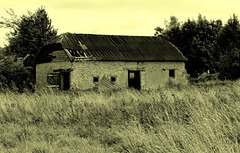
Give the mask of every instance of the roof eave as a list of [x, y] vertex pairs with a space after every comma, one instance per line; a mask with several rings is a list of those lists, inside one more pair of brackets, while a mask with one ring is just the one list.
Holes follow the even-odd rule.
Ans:
[[94, 61], [99, 61], [114, 62], [185, 62], [188, 60], [106, 60], [105, 58], [105, 60], [93, 58], [84, 58], [86, 59], [75, 58], [74, 62], [75, 61], [81, 61], [85, 60]]

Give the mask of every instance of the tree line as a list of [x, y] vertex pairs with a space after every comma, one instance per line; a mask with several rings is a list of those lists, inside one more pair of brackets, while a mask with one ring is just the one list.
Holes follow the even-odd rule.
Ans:
[[[240, 25], [238, 17], [234, 14], [224, 26], [221, 20], [208, 20], [200, 14], [197, 20], [189, 19], [184, 22], [179, 22], [177, 17], [171, 16], [170, 21], [166, 21], [164, 29], [159, 27], [155, 28], [155, 36], [162, 37], [166, 39], [179, 48], [179, 49], [188, 60], [186, 63], [186, 68], [191, 77], [197, 77], [203, 73], [209, 71], [212, 73], [219, 73], [219, 79], [236, 79], [240, 77]], [[27, 14], [19, 16], [11, 9], [7, 10], [9, 17], [1, 17], [0, 22], [0, 28], [8, 28], [10, 32], [7, 35], [7, 43], [4, 48], [0, 48], [0, 88], [8, 88], [12, 89], [15, 88], [19, 91], [23, 91], [24, 88], [34, 89], [35, 79], [35, 67], [33, 60], [38, 52], [44, 44], [53, 38], [57, 35], [57, 29], [54, 28], [50, 19], [44, 7], [40, 7], [36, 11], [32, 12], [29, 11]]]
[[240, 25], [238, 17], [234, 13], [230, 18], [224, 26], [222, 20], [208, 20], [199, 13], [198, 20], [190, 19], [184, 22], [179, 22], [176, 16], [171, 16], [169, 21], [165, 21], [165, 28], [159, 27], [155, 28], [155, 35], [166, 39], [179, 48], [179, 49], [188, 60], [186, 63], [186, 68], [189, 75], [190, 73], [190, 77], [196, 78], [205, 72], [216, 73], [218, 74], [219, 79], [230, 79], [232, 80], [240, 78]]

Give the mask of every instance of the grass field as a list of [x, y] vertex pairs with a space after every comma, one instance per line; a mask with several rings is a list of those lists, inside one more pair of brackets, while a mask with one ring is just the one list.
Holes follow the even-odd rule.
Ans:
[[184, 86], [175, 86], [164, 88], [154, 91], [142, 91], [128, 90], [113, 92], [101, 92], [101, 93], [89, 91], [83, 92], [61, 92], [45, 91], [20, 94], [8, 91], [0, 94], [0, 152], [33, 153], [64, 152], [97, 153], [128, 152], [133, 153], [184, 152], [188, 153], [193, 152], [223, 152], [221, 153], [240, 152], [240, 82], [235, 81], [215, 82], [217, 81]]

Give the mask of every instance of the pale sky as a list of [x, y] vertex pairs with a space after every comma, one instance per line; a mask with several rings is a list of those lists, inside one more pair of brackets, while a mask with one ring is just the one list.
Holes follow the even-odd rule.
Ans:
[[[12, 8], [17, 15], [26, 14], [28, 10], [33, 12], [41, 6], [44, 6], [52, 22], [53, 26], [58, 30], [58, 34], [67, 32], [80, 33], [96, 34], [131, 35], [153, 36], [155, 27], [159, 26], [163, 28], [165, 20], [169, 20], [170, 16], [176, 16], [181, 21], [186, 21], [188, 18], [193, 19], [197, 19], [198, 14], [202, 14], [202, 16], [206, 16], [208, 20], [215, 19], [222, 19], [224, 23], [228, 20], [233, 13], [240, 17], [240, 0], [36, 0], [0, 0], [0, 16], [8, 17], [4, 9]], [[9, 31], [8, 29], [4, 29], [0, 28], [0, 46], [6, 43], [5, 38], [6, 38], [5, 33]]]

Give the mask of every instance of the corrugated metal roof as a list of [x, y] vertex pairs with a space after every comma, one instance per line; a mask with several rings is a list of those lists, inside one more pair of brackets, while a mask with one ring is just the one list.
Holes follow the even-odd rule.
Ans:
[[183, 55], [174, 45], [160, 37], [148, 36], [131, 36], [109, 35], [83, 34], [77, 34], [65, 33], [58, 36], [54, 39], [48, 43], [46, 47], [49, 45], [60, 43], [65, 51], [69, 51], [73, 57], [82, 57], [80, 56], [93, 57], [97, 60], [116, 61], [176, 61], [186, 61], [186, 59]]

